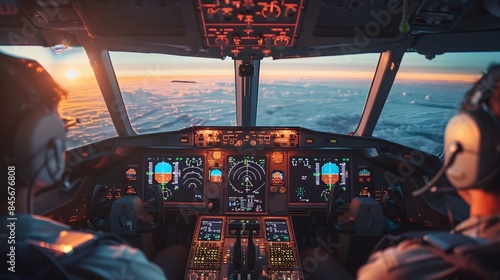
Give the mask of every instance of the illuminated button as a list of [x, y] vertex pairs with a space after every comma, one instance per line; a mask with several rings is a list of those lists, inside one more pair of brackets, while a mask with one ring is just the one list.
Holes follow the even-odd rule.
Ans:
[[212, 154], [212, 158], [218, 160], [222, 158], [222, 155], [220, 151], [214, 151]]

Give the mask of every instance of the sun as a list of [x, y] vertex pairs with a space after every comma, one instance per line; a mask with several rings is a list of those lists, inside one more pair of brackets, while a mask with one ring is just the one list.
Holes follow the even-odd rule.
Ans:
[[79, 76], [79, 72], [75, 69], [73, 68], [71, 68], [66, 71], [66, 77], [70, 79], [70, 80], [74, 80], [75, 79]]

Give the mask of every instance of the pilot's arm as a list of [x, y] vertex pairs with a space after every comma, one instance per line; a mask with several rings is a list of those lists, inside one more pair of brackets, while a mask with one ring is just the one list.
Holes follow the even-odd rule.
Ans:
[[370, 256], [366, 264], [359, 269], [357, 273], [357, 279], [363, 280], [368, 279], [428, 279], [432, 278], [436, 279], [441, 278], [440, 275], [448, 275], [453, 268], [448, 264], [443, 261], [440, 257], [434, 254], [426, 247], [414, 241], [408, 240], [402, 242], [397, 246], [388, 248], [374, 253]]
[[143, 252], [136, 248], [123, 244], [115, 244], [111, 245], [100, 245], [90, 252], [90, 256], [82, 260], [78, 266], [78, 269], [82, 269], [86, 271], [93, 271], [96, 275], [101, 275], [103, 279], [133, 279], [137, 280], [142, 279], [166, 279], [163, 270], [155, 264], [149, 261], [143, 253]]

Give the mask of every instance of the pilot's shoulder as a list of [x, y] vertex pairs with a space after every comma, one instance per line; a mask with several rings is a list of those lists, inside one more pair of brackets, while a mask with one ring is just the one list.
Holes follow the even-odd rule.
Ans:
[[95, 272], [97, 274], [110, 279], [166, 279], [162, 269], [155, 264], [149, 261], [143, 252], [138, 249], [125, 244], [117, 244], [96, 243], [88, 255], [78, 265], [80, 269], [90, 270]]
[[426, 246], [422, 246], [420, 242], [416, 240], [409, 239], [401, 242], [396, 246], [390, 247], [372, 254], [365, 265], [360, 268], [357, 273], [357, 279], [427, 279], [436, 272], [450, 266]]

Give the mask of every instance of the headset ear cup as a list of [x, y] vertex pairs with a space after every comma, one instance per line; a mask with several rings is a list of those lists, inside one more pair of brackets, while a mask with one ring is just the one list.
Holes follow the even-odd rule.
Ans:
[[454, 162], [446, 169], [446, 176], [453, 186], [459, 189], [466, 187], [473, 184], [477, 175], [479, 144], [478, 140], [481, 136], [481, 133], [474, 120], [466, 112], [461, 112], [450, 119], [445, 130], [445, 165], [447, 165], [450, 158], [451, 149], [452, 145], [459, 144], [461, 149], [456, 156]]
[[62, 122], [55, 112], [54, 113], [41, 108], [30, 112], [25, 117], [17, 129], [14, 144], [14, 154], [16, 155], [19, 173], [19, 181], [26, 185], [32, 184], [33, 187], [43, 187], [51, 185], [60, 179], [64, 171], [65, 164], [63, 154], [65, 147], [65, 141], [66, 131]]
[[488, 182], [483, 179], [489, 177], [494, 172], [499, 172], [497, 167], [499, 156], [498, 145], [500, 144], [499, 129], [492, 118], [482, 109], [466, 112], [461, 112], [455, 116], [449, 121], [445, 131], [445, 164], [449, 162], [450, 154], [449, 148], [456, 142], [461, 146], [461, 150], [456, 156], [455, 160], [451, 166], [446, 170], [446, 174], [449, 180], [457, 189], [473, 188], [484, 188], [488, 187]]

